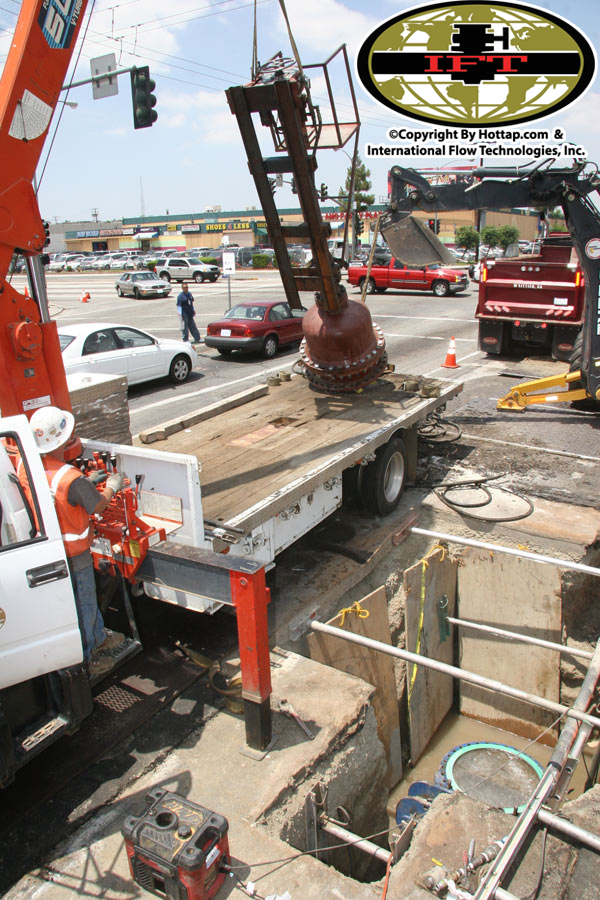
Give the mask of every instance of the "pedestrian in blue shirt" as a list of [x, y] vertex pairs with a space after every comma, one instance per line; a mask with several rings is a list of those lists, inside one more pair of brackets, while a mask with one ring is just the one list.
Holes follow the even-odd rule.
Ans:
[[188, 332], [191, 332], [194, 342], [201, 342], [200, 334], [195, 322], [194, 298], [189, 291], [187, 282], [182, 282], [182, 292], [178, 295], [177, 302], [177, 308], [180, 319], [183, 341], [188, 341]]

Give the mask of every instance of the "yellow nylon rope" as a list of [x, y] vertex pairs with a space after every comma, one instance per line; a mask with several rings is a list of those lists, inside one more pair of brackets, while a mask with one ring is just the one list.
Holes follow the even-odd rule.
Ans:
[[340, 627], [343, 627], [344, 622], [346, 615], [354, 612], [361, 618], [367, 618], [369, 615], [369, 611], [361, 607], [359, 601], [357, 601], [350, 607], [344, 608], [337, 614], [341, 616]]

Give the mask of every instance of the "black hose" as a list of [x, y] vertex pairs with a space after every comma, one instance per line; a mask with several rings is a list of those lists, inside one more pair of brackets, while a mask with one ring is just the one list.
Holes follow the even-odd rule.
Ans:
[[[466, 509], [482, 508], [490, 504], [493, 499], [491, 492], [485, 485], [487, 482], [499, 479], [506, 473], [500, 475], [486, 476], [465, 481], [453, 482], [434, 488], [434, 492], [439, 499], [452, 510], [460, 512]], [[480, 516], [473, 512], [467, 512], [464, 514], [471, 518], [487, 522], [498, 523], [521, 520], [527, 517], [533, 512], [534, 506], [530, 499], [523, 495], [502, 487], [497, 487], [496, 490], [515, 497], [526, 503], [527, 508], [524, 513], [502, 517]], [[450, 489], [473, 487], [486, 491], [487, 501], [467, 504], [451, 500], [446, 496]]]

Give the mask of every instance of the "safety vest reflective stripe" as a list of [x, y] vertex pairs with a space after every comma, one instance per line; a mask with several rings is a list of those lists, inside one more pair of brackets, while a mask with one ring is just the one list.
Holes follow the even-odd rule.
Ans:
[[88, 537], [90, 530], [88, 526], [82, 533], [78, 534], [62, 533], [62, 537], [65, 542], [82, 540]]
[[51, 493], [54, 499], [56, 496], [56, 492], [63, 476], [65, 474], [73, 469], [73, 467], [67, 464], [58, 469], [52, 478], [49, 483]]

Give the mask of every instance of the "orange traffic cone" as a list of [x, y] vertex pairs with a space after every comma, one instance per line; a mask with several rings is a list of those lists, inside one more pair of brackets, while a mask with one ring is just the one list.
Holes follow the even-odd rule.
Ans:
[[456, 345], [455, 338], [451, 337], [445, 361], [442, 365], [442, 367], [449, 368], [458, 368], [459, 366], [456, 360]]
[[80, 298], [82, 303], [86, 303], [90, 300], [90, 296], [89, 292], [85, 291], [82, 291], [81, 298]]

